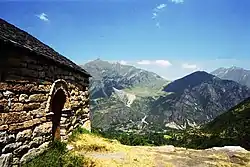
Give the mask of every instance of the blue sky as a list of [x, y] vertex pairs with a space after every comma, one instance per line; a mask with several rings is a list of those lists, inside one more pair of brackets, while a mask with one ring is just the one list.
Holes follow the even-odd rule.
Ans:
[[83, 64], [90, 60], [98, 58], [111, 61], [118, 61], [124, 64], [130, 64], [135, 66], [153, 71], [168, 79], [175, 79], [187, 74], [196, 70], [205, 70], [209, 72], [219, 67], [240, 66], [249, 70], [250, 56], [250, 0], [100, 0], [56, 1], [50, 2], [46, 0], [37, 2], [27, 1], [6, 1], [4, 0], [0, 2], [0, 17], [28, 32], [78, 64]]

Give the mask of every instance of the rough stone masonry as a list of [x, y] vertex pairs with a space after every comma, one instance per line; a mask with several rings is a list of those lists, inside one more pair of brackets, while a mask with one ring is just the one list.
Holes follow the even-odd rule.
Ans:
[[90, 130], [89, 91], [88, 93], [89, 79], [90, 75], [84, 70], [49, 47], [27, 33], [1, 19], [0, 20], [0, 167], [17, 166], [28, 161], [35, 156], [43, 152], [47, 147], [49, 143], [55, 139], [66, 140], [74, 128], [81, 126]]

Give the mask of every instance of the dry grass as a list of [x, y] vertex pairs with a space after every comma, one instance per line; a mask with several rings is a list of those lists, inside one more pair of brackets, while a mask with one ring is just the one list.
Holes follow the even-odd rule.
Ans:
[[198, 150], [194, 150], [181, 148], [175, 148], [175, 150], [171, 150], [166, 147], [160, 147], [138, 146], [126, 146], [119, 143], [118, 141], [106, 139], [92, 134], [80, 134], [74, 142], [73, 140], [70, 144], [74, 146], [73, 152], [79, 155], [84, 156], [84, 166], [87, 167], [169, 167], [176, 166], [174, 167], [185, 166], [196, 166], [203, 165], [204, 167], [208, 166], [223, 167], [236, 167], [245, 166], [250, 167], [250, 158], [249, 154], [243, 154], [239, 156], [240, 158], [234, 160], [225, 153], [213, 151]]
[[126, 167], [143, 167], [148, 166], [146, 167], [154, 166], [154, 154], [153, 152], [149, 152], [146, 148], [126, 146], [119, 143], [118, 141], [105, 139], [100, 137], [88, 134], [82, 134], [78, 136], [77, 140], [70, 143], [75, 147], [74, 151], [77, 153], [85, 156], [85, 160], [84, 165], [87, 167], [93, 167], [91, 166], [100, 167], [121, 167], [119, 166]]

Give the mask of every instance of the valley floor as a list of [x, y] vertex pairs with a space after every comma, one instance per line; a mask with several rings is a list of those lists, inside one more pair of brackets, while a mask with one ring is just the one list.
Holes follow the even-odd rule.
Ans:
[[84, 165], [90, 167], [94, 166], [97, 167], [152, 167], [210, 167], [218, 166], [219, 167], [237, 167], [239, 166], [250, 167], [250, 152], [245, 151], [245, 152], [222, 150], [209, 149], [207, 150], [196, 150], [183, 148], [179, 148], [171, 146], [150, 147], [148, 146], [125, 146], [114, 140], [107, 139], [97, 136], [90, 134], [82, 134], [77, 137], [77, 139], [71, 142], [68, 146], [71, 150], [79, 155], [84, 156]]

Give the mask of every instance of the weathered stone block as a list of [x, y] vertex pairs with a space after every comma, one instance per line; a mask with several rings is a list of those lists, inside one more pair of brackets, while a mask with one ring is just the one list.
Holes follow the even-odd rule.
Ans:
[[76, 108], [80, 106], [80, 103], [77, 101], [71, 101], [71, 108]]
[[0, 132], [0, 149], [2, 146], [6, 146], [5, 145], [15, 141], [15, 135], [14, 134], [10, 134], [10, 135], [6, 133], [8, 132]]
[[74, 129], [78, 127], [79, 126], [81, 125], [79, 123], [75, 123], [77, 124], [72, 125]]
[[73, 125], [72, 127], [71, 125], [68, 130], [68, 132], [72, 132], [74, 129]]
[[40, 91], [49, 92], [51, 88], [51, 85], [39, 85], [37, 89]]
[[50, 135], [52, 132], [51, 133], [52, 129], [52, 124], [51, 122], [47, 122], [45, 123], [44, 123], [36, 127], [33, 132], [32, 136], [35, 137], [47, 135]]
[[29, 161], [37, 156], [41, 154], [48, 148], [49, 144], [49, 142], [45, 142], [47, 143], [44, 143], [40, 146], [38, 148], [34, 148], [28, 151], [28, 153], [27, 153], [22, 157], [20, 161], [22, 164], [28, 161]]
[[84, 114], [83, 113], [82, 118], [90, 118], [90, 112]]
[[21, 132], [18, 133], [16, 137], [16, 141], [20, 141], [23, 142], [27, 140], [30, 140], [32, 135], [32, 130], [30, 129], [26, 129], [28, 130], [25, 130]]
[[13, 151], [14, 155], [16, 155], [20, 157], [21, 156], [27, 152], [28, 152], [29, 148], [30, 148], [29, 145], [23, 145]]
[[72, 96], [78, 96], [79, 94], [79, 92], [75, 89], [73, 89], [70, 94]]
[[40, 109], [46, 109], [47, 101], [43, 102], [42, 102], [40, 106]]
[[0, 157], [0, 166], [3, 167], [10, 167], [13, 160], [13, 154], [11, 153], [7, 153], [9, 154], [2, 154]]
[[10, 89], [11, 89], [11, 85], [7, 84], [8, 83], [1, 82], [0, 85], [0, 90], [3, 91]]
[[0, 125], [0, 131], [3, 131], [8, 129], [8, 125]]
[[31, 103], [27, 104], [25, 104], [24, 103], [23, 110], [27, 111], [34, 110], [40, 108], [40, 103]]
[[23, 111], [23, 107], [24, 107], [22, 103], [13, 103], [13, 104], [10, 109], [10, 111]]
[[13, 97], [9, 99], [11, 99], [11, 102], [15, 102], [15, 103], [19, 102], [19, 98], [17, 97]]
[[5, 98], [0, 100], [0, 104], [7, 104], [8, 102], [9, 101]]
[[9, 153], [13, 151], [17, 148], [21, 146], [22, 143], [20, 142], [15, 142], [17, 143], [12, 143], [7, 145], [2, 149], [2, 153]]
[[24, 111], [20, 112], [16, 112], [4, 113], [0, 114], [0, 125], [10, 124], [13, 123], [17, 123], [26, 121], [32, 119], [29, 113], [28, 113]]
[[88, 108], [80, 108], [76, 111], [76, 115], [88, 114], [90, 111]]
[[74, 117], [73, 116], [72, 125], [76, 124], [77, 120], [77, 119], [78, 118]]
[[29, 143], [29, 147], [32, 148], [36, 147], [40, 145], [44, 142], [44, 138], [41, 136], [33, 138], [33, 140]]
[[61, 137], [62, 136], [66, 136], [67, 132], [66, 129], [61, 129], [60, 132]]
[[5, 97], [9, 97], [14, 95], [14, 93], [8, 90], [7, 90], [3, 92], [3, 94]]
[[65, 124], [67, 122], [67, 118], [63, 117], [61, 117], [60, 124]]
[[21, 94], [19, 97], [19, 101], [22, 102], [24, 102], [28, 100], [28, 95], [26, 94]]
[[42, 102], [46, 101], [47, 97], [46, 99], [46, 95], [42, 94], [32, 94], [34, 95], [30, 95], [29, 100], [29, 101], [34, 102]]
[[20, 158], [15, 157], [14, 159], [13, 157], [13, 163], [12, 161], [13, 166], [11, 167], [14, 167], [14, 165], [17, 165], [17, 167], [19, 167], [18, 163], [19, 165]]
[[13, 84], [12, 90], [16, 92], [28, 92], [36, 85], [32, 84], [24, 84], [26, 85], [22, 84], [15, 84], [14, 86]]
[[34, 119], [20, 123], [17, 123], [9, 125], [9, 129], [10, 131], [14, 131], [28, 128], [41, 123], [42, 122], [46, 120], [46, 118], [37, 118], [35, 119]]
[[45, 109], [44, 109], [38, 108], [40, 109], [30, 111], [31, 116], [33, 116], [33, 118], [39, 118], [47, 116], [46, 115]]

